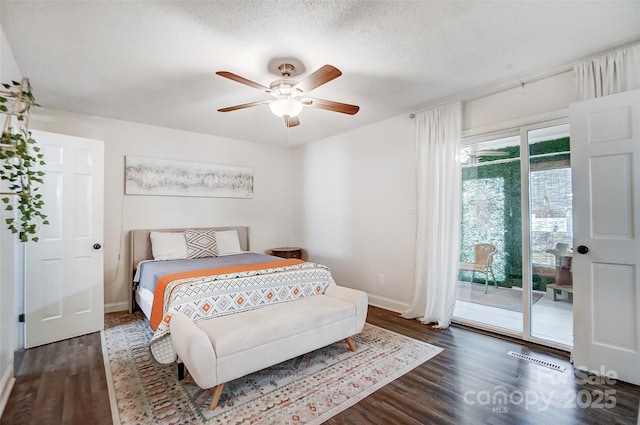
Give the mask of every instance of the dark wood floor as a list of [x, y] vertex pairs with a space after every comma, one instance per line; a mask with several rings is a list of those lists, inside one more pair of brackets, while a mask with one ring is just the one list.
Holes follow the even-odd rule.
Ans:
[[[367, 322], [445, 348], [442, 353], [326, 422], [330, 425], [363, 424], [400, 424], [413, 425], [436, 424], [555, 424], [636, 424], [640, 399], [640, 387], [624, 383], [595, 382], [597, 378], [574, 374], [566, 353], [510, 339], [488, 335], [462, 327], [453, 326], [446, 330], [434, 330], [414, 320], [401, 319], [396, 313], [370, 306]], [[100, 337], [97, 333], [28, 350], [20, 355], [15, 385], [1, 420], [2, 424], [111, 424], [108, 393], [102, 360]], [[563, 373], [507, 356], [509, 350], [534, 356], [567, 367], [567, 372]]]
[[109, 398], [99, 333], [91, 334], [21, 351], [16, 356], [16, 381], [0, 422], [2, 424], [73, 424], [100, 425], [112, 424]]

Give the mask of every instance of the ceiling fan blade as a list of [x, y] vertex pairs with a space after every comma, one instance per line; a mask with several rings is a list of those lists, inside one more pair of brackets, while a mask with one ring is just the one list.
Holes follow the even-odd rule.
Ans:
[[307, 93], [316, 88], [342, 75], [342, 72], [336, 68], [330, 65], [324, 65], [301, 81], [292, 88], [292, 90], [298, 89], [302, 91], [303, 93]]
[[342, 113], [352, 115], [356, 114], [359, 110], [359, 106], [353, 105], [332, 101], [320, 99], [310, 98], [306, 98], [301, 100], [305, 106], [308, 106]]
[[218, 75], [229, 79], [249, 86], [266, 92], [271, 94], [271, 89], [267, 87], [242, 77], [230, 72], [224, 71], [220, 71], [215, 73]]
[[284, 116], [285, 124], [288, 127], [292, 127], [300, 125], [300, 122], [298, 117], [290, 117]]
[[271, 101], [267, 101], [264, 100], [242, 104], [228, 107], [224, 108], [218, 109], [219, 112], [228, 112], [246, 108], [260, 105], [265, 104], [267, 104]]

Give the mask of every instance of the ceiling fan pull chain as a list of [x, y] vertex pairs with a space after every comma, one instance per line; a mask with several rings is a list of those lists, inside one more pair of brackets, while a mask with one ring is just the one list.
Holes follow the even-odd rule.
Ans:
[[286, 143], [289, 148], [290, 146], [290, 142], [289, 121], [290, 117], [288, 116], [285, 117], [286, 123], [285, 129], [286, 133]]

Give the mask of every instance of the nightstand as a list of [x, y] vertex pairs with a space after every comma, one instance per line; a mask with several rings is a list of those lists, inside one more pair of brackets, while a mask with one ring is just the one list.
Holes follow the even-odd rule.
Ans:
[[283, 258], [294, 258], [301, 259], [302, 253], [302, 249], [298, 247], [281, 247], [277, 248], [273, 248], [271, 251], [271, 255]]

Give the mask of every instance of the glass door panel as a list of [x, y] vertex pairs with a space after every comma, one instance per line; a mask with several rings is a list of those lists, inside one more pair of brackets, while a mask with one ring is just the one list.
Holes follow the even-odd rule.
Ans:
[[462, 169], [461, 254], [461, 263], [458, 277], [457, 300], [454, 315], [458, 321], [479, 323], [486, 326], [514, 332], [522, 332], [523, 326], [522, 277], [522, 248], [520, 136], [513, 136], [467, 146], [461, 153]]
[[571, 346], [573, 342], [572, 279], [571, 263], [573, 252], [571, 171], [569, 129], [568, 124], [527, 131], [529, 166], [530, 244], [530, 258], [532, 274], [531, 297], [531, 333], [533, 337]]

